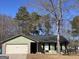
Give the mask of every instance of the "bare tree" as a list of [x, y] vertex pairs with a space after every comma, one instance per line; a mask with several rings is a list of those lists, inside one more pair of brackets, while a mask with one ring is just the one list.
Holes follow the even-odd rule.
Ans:
[[[39, 11], [38, 12], [42, 11], [40, 12], [45, 13], [49, 14], [48, 13], [51, 15], [53, 15], [51, 16], [55, 19], [57, 28], [57, 50], [59, 54], [60, 52], [60, 31], [61, 29], [60, 28], [62, 24], [63, 19], [63, 15], [66, 14], [64, 13], [66, 10], [66, 13], [69, 12], [69, 9], [73, 7], [70, 6], [69, 5], [67, 9], [65, 5], [63, 8], [64, 3], [69, 3], [67, 2], [71, 0], [33, 0], [35, 1], [37, 5], [31, 4], [32, 7], [38, 6], [36, 7]], [[71, 5], [73, 6], [75, 4]], [[47, 12], [44, 12], [45, 11]], [[52, 20], [53, 20], [53, 19], [52, 18]]]
[[[60, 39], [60, 22], [62, 19], [62, 13], [61, 8], [62, 10], [61, 3], [62, 5], [62, 0], [58, 0], [57, 3], [58, 3], [55, 7], [54, 0], [47, 0], [45, 1], [41, 0], [37, 0], [38, 3], [38, 1], [42, 3], [40, 3], [41, 9], [45, 8], [43, 9], [45, 10], [51, 14], [51, 16], [52, 14], [54, 18], [55, 18], [57, 26], [57, 50], [59, 54], [60, 52], [60, 41], [59, 43]], [[38, 6], [38, 8], [39, 8], [39, 7]]]
[[12, 17], [11, 17], [4, 15], [0, 15], [0, 39], [3, 40], [4, 40], [10, 37], [19, 33], [20, 33], [18, 26], [17, 20], [16, 22]]

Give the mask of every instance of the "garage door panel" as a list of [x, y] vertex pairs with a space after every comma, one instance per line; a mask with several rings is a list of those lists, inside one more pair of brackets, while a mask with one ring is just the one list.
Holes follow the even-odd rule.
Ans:
[[27, 54], [28, 52], [28, 45], [7, 45], [6, 48], [6, 54]]

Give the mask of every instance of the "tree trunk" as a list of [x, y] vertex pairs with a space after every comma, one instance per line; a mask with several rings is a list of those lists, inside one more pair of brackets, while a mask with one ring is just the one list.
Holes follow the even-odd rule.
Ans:
[[58, 0], [58, 3], [57, 8], [58, 12], [57, 23], [57, 52], [60, 53], [60, 22], [62, 19], [62, 7], [61, 6], [62, 0]]
[[61, 22], [57, 21], [57, 52], [60, 53], [60, 27], [59, 23]]

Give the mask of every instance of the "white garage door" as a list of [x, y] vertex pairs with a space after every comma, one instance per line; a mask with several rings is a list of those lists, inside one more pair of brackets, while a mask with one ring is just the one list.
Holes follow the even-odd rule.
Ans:
[[6, 54], [27, 54], [28, 52], [28, 45], [6, 45]]

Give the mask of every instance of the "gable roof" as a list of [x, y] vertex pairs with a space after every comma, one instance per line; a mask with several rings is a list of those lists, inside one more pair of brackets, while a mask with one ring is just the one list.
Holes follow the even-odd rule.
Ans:
[[[2, 44], [10, 40], [14, 40], [12, 39], [22, 36], [28, 38], [30, 40], [37, 42], [51, 42], [56, 43], [57, 41], [57, 36], [56, 35], [54, 36], [42, 36], [34, 35], [36, 36], [30, 35], [19, 34], [17, 35], [12, 37], [4, 40], [1, 40], [0, 43]], [[62, 36], [60, 36], [60, 43], [66, 43], [64, 42], [69, 43], [67, 39]]]

